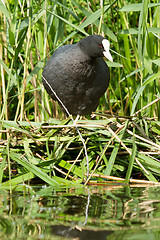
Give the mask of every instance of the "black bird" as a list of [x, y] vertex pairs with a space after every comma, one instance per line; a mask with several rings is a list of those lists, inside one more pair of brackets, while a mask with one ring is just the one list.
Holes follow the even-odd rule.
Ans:
[[92, 35], [80, 40], [77, 44], [66, 45], [59, 47], [53, 54], [48, 62], [44, 68], [42, 75], [43, 83], [46, 90], [53, 100], [57, 100], [60, 104], [63, 110], [67, 109], [70, 114], [75, 115], [85, 115], [89, 114], [96, 109], [99, 103], [99, 100], [106, 91], [109, 84], [110, 76], [109, 69], [102, 57], [104, 56], [113, 62], [112, 57], [109, 51], [109, 41], [105, 39], [99, 35]]

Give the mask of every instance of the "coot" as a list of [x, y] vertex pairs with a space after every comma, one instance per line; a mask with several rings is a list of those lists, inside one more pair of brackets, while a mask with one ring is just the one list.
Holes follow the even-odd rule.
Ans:
[[104, 56], [113, 62], [112, 57], [109, 51], [109, 41], [105, 39], [99, 35], [91, 35], [81, 40], [75, 44], [61, 46], [56, 50], [47, 63], [43, 70], [42, 77], [44, 86], [48, 93], [53, 99], [58, 101], [65, 112], [64, 105], [70, 114], [75, 115], [85, 115], [89, 114], [96, 109], [99, 103], [99, 100], [106, 91], [109, 84], [110, 76], [109, 69], [102, 57]]

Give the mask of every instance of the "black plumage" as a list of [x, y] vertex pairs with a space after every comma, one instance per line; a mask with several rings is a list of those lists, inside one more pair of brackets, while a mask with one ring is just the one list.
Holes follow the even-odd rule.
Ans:
[[[56, 98], [58, 97], [68, 110], [70, 114], [75, 115], [85, 115], [89, 114], [96, 109], [99, 103], [99, 99], [103, 96], [109, 84], [110, 76], [109, 69], [102, 57], [107, 55], [112, 62], [112, 58], [109, 52], [109, 46], [106, 47], [105, 43], [109, 44], [108, 40], [99, 35], [91, 35], [79, 41], [78, 43], [69, 45], [65, 45], [58, 48], [51, 57], [44, 68], [42, 75], [43, 84], [49, 95], [55, 100], [60, 101]], [[62, 104], [59, 102], [63, 109], [64, 111]]]

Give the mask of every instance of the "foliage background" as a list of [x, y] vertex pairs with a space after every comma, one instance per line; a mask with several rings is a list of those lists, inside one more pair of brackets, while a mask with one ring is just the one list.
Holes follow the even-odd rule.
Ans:
[[[105, 127], [106, 135], [98, 129], [90, 130], [90, 125], [87, 130], [82, 130], [84, 139], [89, 142], [87, 148], [90, 161], [90, 170], [95, 166], [97, 155], [99, 158], [98, 162], [101, 166], [99, 170], [108, 175], [124, 176], [128, 168], [127, 180], [129, 180], [133, 167], [135, 171], [139, 170], [150, 180], [156, 181], [155, 176], [149, 175], [134, 161], [129, 165], [130, 157], [121, 158], [117, 155], [121, 144], [121, 150], [126, 150], [121, 141], [126, 144], [130, 150], [126, 152], [131, 156], [138, 156], [139, 149], [151, 152], [154, 157], [147, 156], [143, 162], [148, 168], [148, 160], [153, 173], [159, 176], [159, 143], [160, 125], [159, 121], [160, 115], [160, 24], [160, 0], [126, 1], [117, 0], [101, 1], [85, 1], [63, 0], [57, 1], [37, 0], [24, 1], [12, 0], [8, 1], [0, 0], [0, 21], [1, 25], [0, 54], [0, 62], [1, 66], [0, 75], [0, 123], [2, 172], [0, 181], [11, 180], [11, 170], [15, 163], [19, 166], [13, 179], [23, 175], [18, 182], [35, 177], [35, 175], [49, 183], [53, 183], [48, 174], [56, 176], [56, 171], [52, 169], [60, 166], [66, 173], [70, 169], [73, 176], [83, 176], [86, 166], [85, 156], [80, 153], [81, 163], [77, 164], [77, 171], [70, 168], [68, 160], [74, 161], [79, 153], [76, 149], [82, 147], [79, 139], [74, 132], [63, 128], [45, 131], [41, 127], [45, 121], [63, 125], [67, 123], [57, 119], [65, 119], [64, 115], [56, 102], [53, 102], [43, 89], [41, 75], [42, 69], [51, 54], [62, 44], [75, 43], [85, 36], [92, 34], [102, 34], [111, 41], [111, 49], [114, 62], [108, 63], [111, 73], [111, 79], [109, 89], [101, 100], [97, 112], [104, 114], [96, 117], [94, 123], [100, 124], [99, 127], [108, 126], [111, 122], [119, 128], [118, 124], [123, 124], [123, 134], [120, 130], [118, 134], [120, 141], [114, 137], [114, 142], [110, 141], [113, 136], [112, 129], [108, 131]], [[135, 133], [149, 141], [144, 143], [134, 137]], [[106, 113], [112, 115], [105, 122], [100, 121]], [[75, 149], [74, 153], [67, 152], [70, 145]], [[126, 129], [132, 131], [133, 138], [126, 134]], [[110, 158], [105, 154], [110, 148]], [[113, 143], [106, 148], [106, 141]], [[86, 121], [89, 117], [84, 120], [86, 125], [92, 123]], [[30, 171], [31, 176], [24, 177]], [[44, 165], [44, 159], [48, 161]], [[41, 142], [43, 147], [38, 146]], [[117, 115], [125, 118], [117, 117]]]

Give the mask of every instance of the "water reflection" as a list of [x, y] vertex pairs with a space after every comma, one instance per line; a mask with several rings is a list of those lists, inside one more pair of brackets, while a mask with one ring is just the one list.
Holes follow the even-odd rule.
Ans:
[[32, 188], [32, 195], [28, 187], [24, 187], [17, 189], [10, 194], [9, 191], [3, 190], [0, 191], [0, 239], [27, 239], [27, 235], [31, 239], [80, 239], [78, 240], [89, 239], [95, 240], [110, 239], [141, 239], [151, 237], [154, 239], [160, 239], [160, 187], [138, 187], [118, 186], [94, 187], [86, 187], [79, 189], [66, 189], [62, 191], [61, 189], [54, 189], [51, 187], [36, 187]]

